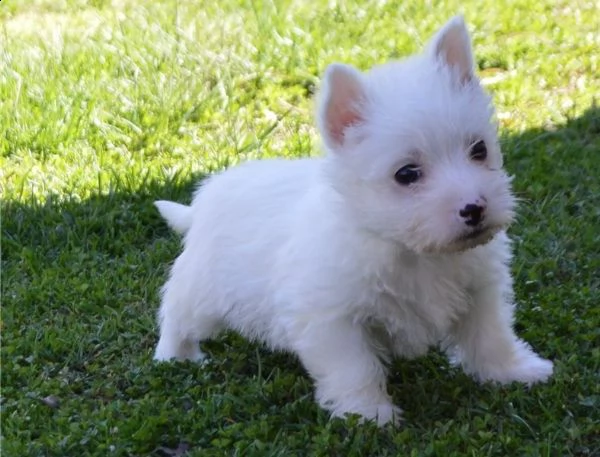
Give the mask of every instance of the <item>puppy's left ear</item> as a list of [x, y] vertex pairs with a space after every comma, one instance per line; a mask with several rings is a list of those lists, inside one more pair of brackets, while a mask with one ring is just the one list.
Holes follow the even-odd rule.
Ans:
[[363, 75], [352, 66], [340, 64], [332, 64], [325, 70], [318, 107], [318, 124], [324, 143], [332, 151], [340, 150], [346, 143], [348, 129], [364, 121], [363, 113], [365, 100], [365, 95]]
[[458, 70], [461, 83], [466, 83], [473, 79], [474, 75], [474, 67], [471, 41], [463, 17], [459, 15], [452, 18], [442, 27], [432, 39], [429, 46], [429, 51], [435, 59], [437, 59], [447, 66], [455, 68]]

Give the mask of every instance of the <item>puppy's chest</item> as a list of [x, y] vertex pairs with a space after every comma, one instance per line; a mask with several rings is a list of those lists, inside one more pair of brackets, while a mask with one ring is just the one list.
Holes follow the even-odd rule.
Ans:
[[471, 300], [468, 291], [470, 274], [458, 265], [446, 264], [439, 265], [422, 262], [414, 262], [408, 265], [399, 265], [382, 272], [371, 278], [374, 296], [365, 318], [366, 324], [386, 346], [391, 346], [397, 355], [410, 356], [420, 355], [426, 352], [430, 346], [438, 343], [447, 336], [451, 326], [468, 310]]

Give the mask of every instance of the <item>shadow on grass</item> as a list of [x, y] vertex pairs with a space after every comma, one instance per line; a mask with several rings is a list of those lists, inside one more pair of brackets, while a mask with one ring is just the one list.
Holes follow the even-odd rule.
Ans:
[[[195, 439], [195, 446], [226, 447], [246, 435], [235, 424], [248, 424], [251, 439], [278, 441], [282, 428], [326, 426], [326, 416], [311, 402], [312, 386], [294, 356], [272, 353], [231, 333], [205, 344], [214, 359], [207, 369], [187, 364], [150, 368], [150, 355], [156, 339], [154, 315], [158, 305], [158, 291], [169, 265], [178, 253], [179, 241], [159, 217], [151, 202], [159, 198], [188, 202], [198, 176], [179, 177], [170, 182], [147, 182], [140, 188], [117, 186], [115, 191], [79, 202], [49, 198], [44, 205], [5, 201], [2, 210], [3, 391], [5, 414], [8, 437], [34, 442], [27, 450], [55, 449], [59, 445], [47, 437], [69, 433], [78, 440], [100, 441], [74, 426], [69, 418], [84, 405], [81, 420], [85, 425], [101, 417], [108, 424], [97, 433], [112, 435], [110, 424], [120, 424], [113, 441], [126, 440], [132, 448], [122, 452], [163, 454], [156, 450], [160, 443], [177, 447], [174, 428]], [[536, 129], [502, 139], [507, 169], [516, 176], [514, 189], [523, 200], [518, 223], [510, 230], [515, 241], [515, 280], [520, 309], [518, 332], [546, 356], [557, 360], [556, 385], [546, 391], [536, 388], [528, 398], [519, 387], [498, 389], [478, 386], [450, 367], [438, 353], [416, 361], [393, 363], [390, 389], [396, 401], [406, 409], [408, 421], [425, 431], [455, 418], [506, 413], [505, 394], [526, 404], [528, 417], [565, 417], [560, 405], [568, 404], [579, 434], [570, 440], [577, 449], [592, 449], [593, 433], [578, 418], [591, 413], [585, 404], [596, 404], [590, 395], [599, 361], [592, 356], [599, 320], [592, 294], [600, 289], [598, 254], [600, 218], [600, 108], [592, 107], [582, 116], [552, 130]], [[10, 417], [27, 409], [30, 415], [46, 417], [47, 405], [36, 401], [47, 395], [56, 395], [75, 408], [51, 426], [43, 422], [31, 427]], [[547, 428], [563, 440], [559, 418]], [[180, 416], [187, 407], [201, 411], [184, 420]], [[129, 420], [118, 409], [124, 407], [134, 409]], [[278, 426], [269, 425], [264, 413], [275, 417]], [[302, 448], [304, 438], [287, 446]], [[412, 430], [409, 439], [418, 439], [418, 430]], [[578, 378], [565, 373], [576, 369]]]

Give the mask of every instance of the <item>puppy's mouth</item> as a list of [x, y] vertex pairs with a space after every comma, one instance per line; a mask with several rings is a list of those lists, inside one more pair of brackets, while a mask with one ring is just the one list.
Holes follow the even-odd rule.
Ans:
[[489, 231], [489, 229], [485, 227], [476, 227], [475, 229], [467, 233], [460, 236], [459, 239], [460, 240], [464, 241], [469, 240], [473, 240], [483, 236], [485, 234]]
[[422, 252], [434, 254], [447, 253], [457, 253], [466, 251], [488, 243], [493, 239], [495, 235], [503, 229], [503, 226], [499, 225], [494, 225], [482, 226], [484, 225], [475, 227], [468, 231], [457, 236], [447, 244], [432, 246], [419, 250]]
[[456, 245], [460, 246], [464, 249], [469, 249], [481, 245], [485, 244], [491, 240], [498, 231], [500, 231], [501, 227], [491, 226], [478, 226], [466, 233], [461, 234], [456, 240]]

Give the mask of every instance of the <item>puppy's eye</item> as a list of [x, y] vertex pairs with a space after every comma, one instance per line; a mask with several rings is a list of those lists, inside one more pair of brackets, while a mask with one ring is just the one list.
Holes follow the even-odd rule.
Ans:
[[409, 185], [415, 182], [422, 177], [422, 173], [421, 168], [417, 165], [413, 164], [409, 164], [399, 169], [395, 174], [395, 179], [399, 184], [404, 185]]
[[470, 153], [470, 157], [472, 160], [481, 161], [485, 160], [487, 156], [487, 148], [485, 142], [482, 140], [478, 140], [471, 148]]

